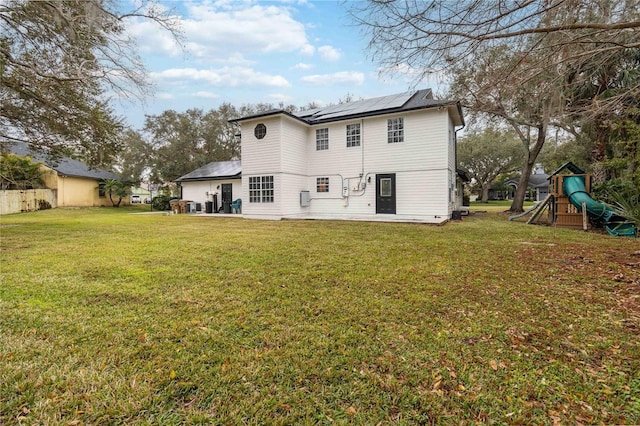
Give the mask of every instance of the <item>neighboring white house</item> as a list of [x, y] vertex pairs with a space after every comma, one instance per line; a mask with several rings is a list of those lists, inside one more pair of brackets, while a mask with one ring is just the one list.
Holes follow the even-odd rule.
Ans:
[[[208, 201], [214, 203], [216, 211], [227, 206], [227, 211], [229, 214], [230, 203], [234, 200], [240, 198], [242, 194], [241, 187], [241, 162], [238, 160], [232, 161], [212, 162], [185, 175], [175, 181], [180, 184], [181, 190], [181, 199], [190, 200], [203, 205]], [[204, 207], [202, 211], [206, 211]]]
[[[459, 101], [433, 100], [431, 89], [353, 102], [295, 113], [276, 110], [232, 120], [241, 126], [242, 183], [233, 187], [233, 198], [242, 197], [243, 217], [271, 219], [294, 218], [403, 221], [440, 223], [449, 219], [462, 205], [460, 177], [456, 169], [456, 129], [465, 125]], [[208, 192], [219, 190], [215, 182], [192, 187], [184, 184], [198, 182], [187, 175], [179, 179], [183, 187], [183, 198], [200, 199]]]

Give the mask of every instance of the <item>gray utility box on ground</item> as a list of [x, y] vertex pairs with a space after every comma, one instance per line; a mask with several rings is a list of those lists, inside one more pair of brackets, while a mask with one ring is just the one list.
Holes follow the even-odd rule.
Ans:
[[300, 194], [300, 206], [303, 207], [309, 207], [311, 198], [310, 197], [310, 192], [308, 191], [301, 191]]

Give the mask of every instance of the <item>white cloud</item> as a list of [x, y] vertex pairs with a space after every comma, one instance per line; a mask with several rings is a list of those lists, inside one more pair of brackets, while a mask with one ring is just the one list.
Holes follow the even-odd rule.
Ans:
[[336, 61], [340, 59], [341, 57], [341, 52], [337, 49], [331, 46], [325, 45], [326, 46], [321, 46], [318, 48], [318, 52], [323, 59], [327, 61]]
[[244, 57], [241, 53], [233, 53], [226, 57], [221, 60], [214, 62], [222, 62], [228, 65], [248, 66], [253, 65], [257, 62], [254, 60], [249, 60]]
[[[272, 5], [260, 3], [219, 1], [202, 3], [185, 3], [187, 13], [181, 20], [181, 27], [185, 40], [185, 46], [189, 54], [201, 60], [214, 60], [218, 58], [225, 58], [233, 54], [249, 57], [251, 53], [298, 52], [307, 55], [313, 54], [315, 49], [308, 41], [304, 25], [291, 15], [290, 6], [283, 4]], [[182, 52], [169, 33], [148, 21], [137, 21], [129, 27], [129, 31], [138, 41], [141, 51], [159, 53], [178, 57]]]
[[307, 0], [279, 0], [283, 3], [295, 4], [302, 5], [310, 5]]
[[164, 92], [160, 92], [155, 95], [155, 97], [159, 99], [168, 100], [173, 99], [174, 97], [172, 94]]
[[274, 94], [267, 95], [267, 98], [272, 101], [278, 103], [283, 102], [281, 103], [285, 103], [289, 102], [293, 99], [292, 96], [280, 93], [272, 93]]
[[309, 70], [313, 68], [314, 66], [311, 64], [301, 63], [297, 63], [293, 68], [293, 69], [300, 70]]
[[213, 92], [203, 91], [198, 91], [193, 94], [194, 96], [199, 98], [214, 99], [220, 98], [220, 95]]
[[360, 72], [353, 72], [346, 71], [329, 74], [323, 74], [306, 76], [300, 79], [302, 81], [314, 85], [350, 84], [361, 85], [365, 82], [365, 75]]
[[132, 21], [133, 23], [128, 25], [127, 29], [130, 36], [137, 40], [137, 44], [140, 52], [145, 53], [159, 53], [175, 57], [183, 53], [181, 48], [171, 34], [167, 31], [162, 29], [156, 24], [148, 20], [140, 20]]
[[301, 48], [300, 52], [304, 55], [308, 56], [312, 56], [315, 52], [315, 47], [310, 44], [306, 44]]
[[165, 70], [161, 72], [156, 72], [150, 73], [151, 78], [160, 83], [169, 83], [173, 82], [177, 83], [184, 84], [186, 80], [192, 83], [208, 84], [217, 87], [261, 86], [274, 87], [290, 87], [289, 82], [283, 77], [279, 75], [271, 75], [259, 72], [250, 68], [238, 67], [225, 67], [218, 69], [175, 68]]

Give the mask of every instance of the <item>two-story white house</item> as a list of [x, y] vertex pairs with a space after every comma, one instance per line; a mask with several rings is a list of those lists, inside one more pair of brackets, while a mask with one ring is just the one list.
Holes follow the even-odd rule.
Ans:
[[460, 104], [455, 101], [434, 100], [430, 89], [346, 103], [292, 114], [282, 110], [274, 110], [233, 120], [241, 126], [242, 186], [242, 216], [249, 218], [280, 219], [289, 218], [406, 221], [438, 223], [448, 220], [461, 203], [456, 170], [456, 129], [465, 125]]

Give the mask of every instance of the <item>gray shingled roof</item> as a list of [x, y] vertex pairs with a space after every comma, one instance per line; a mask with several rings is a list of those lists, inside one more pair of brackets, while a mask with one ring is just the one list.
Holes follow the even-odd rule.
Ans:
[[574, 174], [586, 174], [584, 173], [586, 172], [572, 162], [570, 161], [565, 163], [556, 170], [549, 176], [554, 176], [559, 173], [565, 169], [567, 169], [573, 173]]
[[[549, 186], [549, 181], [550, 175], [543, 173], [534, 173], [529, 176], [528, 184], [527, 186], [531, 188], [544, 188]], [[517, 186], [519, 182], [519, 177], [514, 177], [504, 182], [507, 184], [511, 184]], [[496, 186], [492, 185], [492, 188]]]
[[461, 106], [459, 102], [447, 100], [434, 100], [431, 89], [425, 89], [414, 92], [407, 92], [369, 99], [362, 100], [292, 113], [282, 110], [272, 110], [232, 120], [229, 122], [235, 122], [281, 114], [289, 116], [311, 125], [351, 119], [361, 118], [385, 114], [440, 107], [446, 107], [455, 113], [454, 119], [455, 125], [464, 125], [464, 121]]
[[226, 161], [212, 162], [189, 173], [176, 179], [175, 182], [197, 181], [210, 180], [217, 180], [233, 178], [239, 178], [241, 175], [241, 160], [232, 160], [230, 161]]
[[541, 174], [534, 174], [530, 175], [529, 179], [529, 183], [528, 185], [535, 188], [540, 188], [549, 186], [549, 178], [550, 176], [544, 173], [539, 173]]
[[58, 159], [51, 158], [44, 153], [36, 152], [30, 149], [27, 143], [21, 142], [6, 142], [1, 145], [2, 149], [19, 156], [30, 157], [34, 160], [41, 163], [54, 170], [60, 175], [69, 176], [91, 178], [96, 180], [117, 179], [118, 177], [116, 174], [99, 168], [90, 168], [88, 165], [77, 160], [65, 157]]

